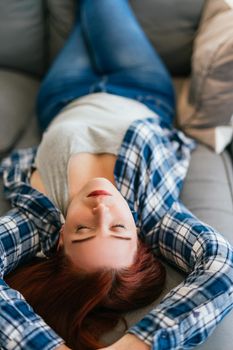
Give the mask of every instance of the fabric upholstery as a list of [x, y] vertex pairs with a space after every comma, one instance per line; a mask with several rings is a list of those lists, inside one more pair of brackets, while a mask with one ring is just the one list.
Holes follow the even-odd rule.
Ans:
[[39, 75], [44, 71], [44, 57], [45, 53], [44, 40], [44, 35], [45, 27], [43, 1], [41, 0], [34, 1], [28, 0], [21, 0], [19, 1], [11, 0], [6, 1], [0, 1], [0, 66], [20, 70], [26, 71], [26, 72]]
[[146, 33], [166, 64], [170, 71], [174, 75], [186, 75], [190, 70], [190, 59], [192, 51], [193, 40], [198, 26], [204, 2], [203, 0], [155, 0], [157, 1], [151, 0], [130, 0], [131, 4]]
[[233, 224], [233, 170], [231, 160], [227, 151], [223, 152], [220, 156], [216, 154], [204, 146], [200, 144], [192, 154], [192, 158], [186, 179], [184, 187], [181, 194], [181, 198], [183, 201], [192, 212], [203, 221], [216, 228], [220, 232], [233, 244], [233, 236], [232, 232]]
[[[39, 130], [36, 117], [34, 113], [27, 121], [27, 125], [25, 125], [24, 130], [15, 145], [15, 149], [20, 149], [24, 148], [37, 146], [39, 144], [41, 136]], [[3, 191], [3, 182], [1, 177], [0, 179], [0, 216], [4, 215], [9, 209], [10, 211], [10, 203], [5, 199]]]
[[0, 180], [0, 216], [4, 215], [10, 208], [10, 203], [4, 198], [3, 187], [3, 182], [1, 177]]
[[0, 157], [3, 155], [13, 147], [22, 135], [34, 110], [35, 102], [35, 98], [39, 84], [38, 80], [30, 77], [23, 74], [7, 70], [0, 70], [0, 123], [1, 127], [0, 136]]
[[74, 20], [75, 12], [75, 5], [78, 1], [70, 0], [47, 0], [48, 13], [49, 15], [48, 28], [50, 40], [49, 43], [49, 60], [50, 64], [54, 59], [56, 55], [63, 46], [66, 39], [71, 29]]
[[233, 20], [233, 9], [223, 0], [209, 0], [206, 5], [196, 39], [195, 38], [192, 66], [191, 84], [182, 93], [188, 97], [184, 99], [186, 105], [179, 114], [179, 125], [190, 135], [207, 145], [218, 151], [219, 147], [217, 138], [221, 129], [216, 130], [216, 127], [229, 126], [229, 130], [225, 129], [226, 144], [232, 135], [230, 121], [233, 114], [233, 28], [232, 24]]

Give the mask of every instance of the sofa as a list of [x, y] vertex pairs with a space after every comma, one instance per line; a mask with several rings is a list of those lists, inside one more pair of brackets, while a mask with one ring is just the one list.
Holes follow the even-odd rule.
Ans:
[[[225, 17], [217, 20], [224, 26], [230, 23], [232, 0], [130, 0], [131, 5], [150, 40], [158, 51], [173, 76], [177, 97], [177, 114], [175, 123], [186, 132], [197, 139], [197, 148], [193, 152], [187, 176], [181, 194], [181, 198], [187, 207], [203, 221], [214, 227], [233, 244], [233, 145], [231, 139], [231, 122], [230, 118], [233, 113], [233, 101], [226, 92], [216, 90], [212, 99], [208, 95], [214, 86], [222, 89], [225, 81], [227, 88], [233, 92], [233, 78], [231, 82], [231, 59], [227, 63], [228, 72], [222, 77], [224, 69], [217, 64], [217, 73], [213, 69], [212, 58], [219, 58], [220, 64], [227, 55], [218, 48], [225, 49], [224, 43], [229, 41], [228, 50], [233, 43], [230, 27], [216, 32], [215, 36], [205, 37], [206, 33], [212, 33], [208, 26], [216, 19], [217, 14]], [[41, 137], [36, 118], [35, 101], [40, 82], [56, 55], [63, 45], [71, 29], [74, 17], [75, 0], [9, 0], [0, 2], [0, 160], [13, 149], [38, 145]], [[231, 350], [233, 342], [233, 313], [230, 313], [222, 322], [204, 344], [195, 348], [206, 350]], [[162, 296], [169, 290], [183, 280], [185, 275], [166, 264], [167, 274], [166, 287]], [[216, 148], [214, 136], [220, 130], [226, 132], [228, 140], [222, 149]], [[140, 319], [149, 307], [129, 313], [127, 317], [129, 325]], [[9, 208], [9, 203], [4, 199], [1, 179], [0, 188], [0, 214], [3, 215]], [[110, 343], [122, 335], [122, 329], [119, 324], [115, 330], [104, 337]], [[220, 38], [216, 49], [216, 36], [221, 33], [229, 33], [228, 38]], [[203, 78], [206, 84], [202, 90], [202, 95], [197, 97], [200, 86], [204, 85]], [[214, 79], [210, 78], [210, 88], [208, 84], [207, 74], [215, 74]], [[224, 97], [226, 93], [226, 98], [215, 104], [216, 96]], [[211, 70], [207, 65], [206, 60], [211, 62]], [[221, 74], [221, 84], [218, 85], [218, 78]], [[210, 106], [206, 107], [208, 101], [212, 101]], [[210, 110], [215, 102], [214, 111]], [[217, 51], [212, 52], [213, 46]], [[201, 75], [205, 73], [205, 78]]]

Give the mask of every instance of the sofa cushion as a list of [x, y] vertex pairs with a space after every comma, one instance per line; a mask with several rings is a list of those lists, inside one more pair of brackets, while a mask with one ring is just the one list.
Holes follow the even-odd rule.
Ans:
[[22, 135], [34, 110], [36, 96], [39, 84], [38, 80], [23, 74], [5, 70], [0, 70], [0, 124], [1, 125], [0, 132], [0, 157], [2, 156], [12, 148]]
[[193, 213], [203, 221], [216, 228], [221, 233], [233, 244], [233, 237], [232, 233], [233, 221], [233, 171], [232, 162], [229, 153], [225, 151], [218, 155], [203, 145], [199, 145], [192, 154], [191, 160], [187, 176], [185, 180], [183, 189], [181, 193], [181, 199], [190, 210]]
[[[41, 137], [38, 126], [37, 121], [35, 114], [34, 114], [27, 120], [27, 124], [21, 136], [15, 146], [16, 149], [31, 147], [38, 145], [40, 141]], [[4, 215], [11, 208], [10, 203], [9, 201], [5, 199], [3, 191], [3, 181], [1, 177], [0, 178], [0, 216]]]
[[18, 141], [15, 146], [15, 149], [19, 149], [37, 146], [39, 145], [41, 138], [42, 135], [41, 134], [36, 115], [34, 113], [28, 121], [27, 125], [22, 134], [22, 135]]
[[0, 1], [0, 66], [10, 68], [22, 70], [29, 73], [40, 74], [44, 71], [44, 29], [45, 29], [43, 13], [43, 1], [41, 0], [34, 1], [28, 0], [9, 0], [7, 1]]
[[156, 49], [173, 75], [185, 75], [189, 73], [190, 69], [190, 59], [192, 51], [193, 39], [196, 31], [198, 27], [204, 2], [203, 0], [158, 0], [154, 1], [148, 0], [132, 0], [130, 1], [135, 12], [146, 33]]
[[49, 17], [48, 26], [50, 40], [49, 41], [49, 60], [51, 64], [58, 52], [63, 46], [66, 39], [72, 27], [74, 19], [75, 11], [75, 3], [79, 1], [69, 0], [47, 0], [47, 4]]
[[[172, 73], [176, 75], [187, 74], [190, 69], [190, 58], [192, 50], [193, 38], [198, 26], [204, 0], [159, 0], [155, 1], [147, 0], [129, 0], [138, 19], [151, 41], [158, 51]], [[50, 22], [49, 20], [50, 36], [50, 57], [52, 61], [58, 51], [64, 44], [70, 30], [72, 22], [74, 18], [74, 0], [47, 0]]]
[[10, 203], [9, 201], [5, 199], [3, 191], [3, 181], [1, 176], [0, 179], [0, 216], [6, 215], [4, 214], [11, 208]]
[[233, 13], [233, 9], [230, 5], [230, 1], [218, 0], [209, 0], [206, 5], [201, 23], [194, 45], [194, 50], [192, 62], [192, 73], [190, 86], [186, 86], [186, 91], [182, 91], [184, 95], [189, 94], [186, 107], [179, 114], [179, 125], [190, 135], [211, 147], [217, 152], [221, 152], [231, 140], [232, 136], [232, 128], [230, 121], [233, 114]]

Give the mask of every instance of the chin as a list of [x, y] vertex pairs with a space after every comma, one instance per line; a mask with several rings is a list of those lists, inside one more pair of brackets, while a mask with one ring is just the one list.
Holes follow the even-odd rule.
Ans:
[[99, 186], [108, 186], [115, 187], [112, 183], [111, 181], [106, 178], [102, 177], [95, 177], [97, 178], [92, 178], [92, 179], [88, 181], [87, 186], [98, 186], [100, 190], [101, 189], [103, 188]]

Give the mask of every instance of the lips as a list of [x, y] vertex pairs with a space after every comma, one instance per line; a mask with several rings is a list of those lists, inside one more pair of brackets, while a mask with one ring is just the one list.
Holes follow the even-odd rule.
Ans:
[[87, 197], [103, 196], [110, 196], [112, 195], [108, 192], [104, 190], [98, 190], [94, 191], [90, 193], [89, 193]]

